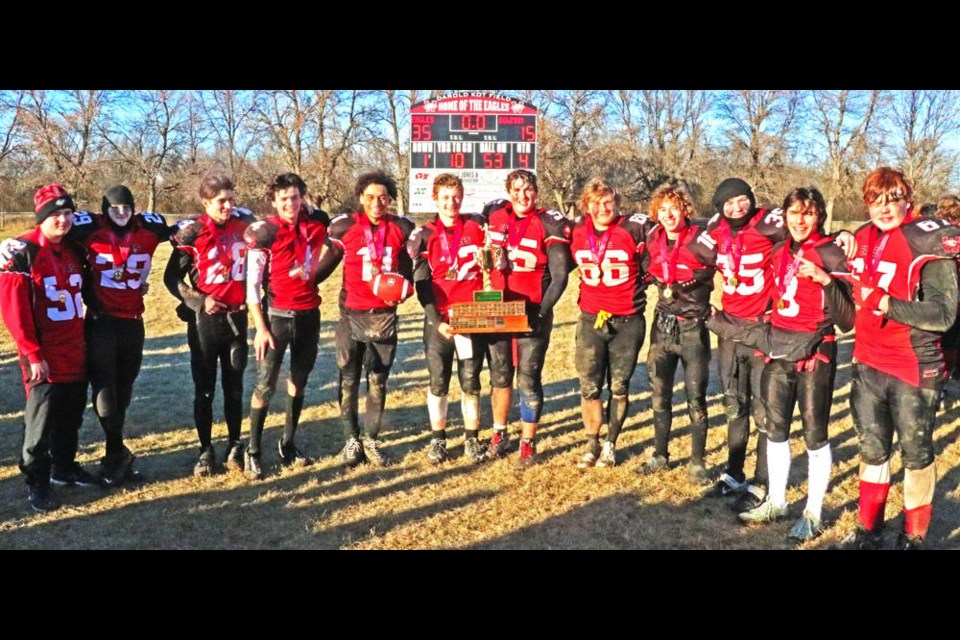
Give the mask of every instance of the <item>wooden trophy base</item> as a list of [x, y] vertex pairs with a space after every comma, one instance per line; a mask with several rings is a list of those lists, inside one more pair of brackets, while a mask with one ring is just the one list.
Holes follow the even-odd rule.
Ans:
[[530, 330], [526, 313], [526, 304], [522, 301], [503, 302], [503, 291], [491, 290], [474, 291], [474, 302], [453, 303], [449, 313], [451, 327], [459, 334], [529, 332]]

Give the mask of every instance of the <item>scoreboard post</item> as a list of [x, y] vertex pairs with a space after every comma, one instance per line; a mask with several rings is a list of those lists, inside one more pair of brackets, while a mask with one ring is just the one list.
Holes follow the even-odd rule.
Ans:
[[526, 169], [536, 173], [537, 123], [537, 110], [533, 105], [496, 94], [471, 93], [448, 95], [412, 105], [410, 113], [410, 212], [435, 212], [432, 196], [433, 179], [440, 173], [458, 174], [464, 184], [463, 212], [479, 212], [488, 201], [505, 196], [504, 181], [511, 170]]

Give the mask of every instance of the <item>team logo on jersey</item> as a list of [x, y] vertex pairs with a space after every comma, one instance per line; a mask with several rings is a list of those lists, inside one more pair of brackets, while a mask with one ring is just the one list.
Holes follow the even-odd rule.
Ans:
[[944, 251], [949, 254], [955, 254], [960, 252], [960, 236], [945, 236], [941, 238], [941, 245]]

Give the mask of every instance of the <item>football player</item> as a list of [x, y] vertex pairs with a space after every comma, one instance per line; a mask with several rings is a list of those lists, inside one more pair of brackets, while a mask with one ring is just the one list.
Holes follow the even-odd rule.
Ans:
[[[377, 466], [385, 466], [393, 461], [381, 447], [378, 439], [386, 397], [386, 385], [396, 352], [398, 321], [396, 307], [405, 295], [412, 279], [412, 262], [405, 246], [416, 225], [408, 218], [389, 213], [389, 205], [397, 196], [396, 181], [382, 170], [362, 174], [354, 187], [363, 211], [339, 214], [330, 221], [328, 249], [322, 257], [317, 279], [322, 283], [343, 260], [343, 283], [339, 300], [341, 315], [334, 332], [337, 363], [340, 370], [338, 397], [345, 443], [342, 453], [345, 462], [350, 468], [365, 461]], [[362, 442], [358, 415], [360, 376], [365, 369], [367, 376], [366, 412]]]
[[243, 375], [248, 355], [247, 330], [248, 315], [245, 302], [246, 248], [243, 237], [246, 227], [255, 220], [248, 210], [234, 207], [234, 185], [226, 176], [210, 175], [202, 180], [198, 190], [205, 213], [181, 221], [171, 239], [174, 249], [165, 271], [164, 282], [170, 292], [181, 301], [176, 314], [188, 324], [187, 336], [191, 355], [191, 370], [195, 387], [194, 418], [200, 442], [200, 455], [193, 469], [196, 476], [208, 476], [216, 471], [218, 463], [211, 439], [212, 409], [219, 361], [224, 399], [224, 415], [228, 430], [229, 442], [225, 463], [229, 469], [243, 471], [244, 453], [241, 441]]
[[847, 543], [856, 548], [876, 548], [880, 545], [885, 506], [890, 486], [890, 461], [895, 431], [899, 438], [904, 469], [904, 528], [897, 542], [898, 549], [920, 549], [930, 524], [936, 479], [932, 433], [944, 369], [941, 336], [956, 320], [958, 296], [956, 258], [960, 248], [960, 229], [940, 219], [913, 216], [913, 187], [902, 172], [884, 166], [873, 171], [864, 182], [863, 195], [871, 220], [855, 232], [859, 249], [853, 262], [853, 299], [857, 306], [853, 372], [850, 405], [858, 436], [861, 461], [859, 475], [859, 525]]
[[791, 461], [789, 434], [795, 404], [799, 406], [808, 459], [808, 498], [802, 516], [790, 531], [788, 538], [802, 543], [821, 534], [821, 509], [830, 478], [832, 457], [827, 428], [832, 401], [837, 361], [837, 346], [834, 326], [845, 332], [853, 327], [855, 311], [847, 283], [829, 274], [846, 274], [846, 256], [825, 232], [826, 207], [822, 194], [814, 187], [793, 189], [786, 197], [781, 208], [791, 238], [773, 247], [772, 260], [774, 279], [771, 322], [761, 325], [759, 333], [743, 342], [762, 350], [767, 361], [761, 377], [760, 395], [764, 404], [768, 442], [767, 461], [770, 483], [768, 496], [760, 506], [739, 514], [740, 521], [766, 523], [781, 519], [786, 515], [786, 491]]
[[486, 350], [485, 340], [480, 334], [456, 336], [450, 324], [450, 308], [453, 303], [473, 301], [473, 292], [482, 288], [483, 280], [477, 253], [483, 245], [485, 220], [481, 215], [460, 214], [464, 191], [461, 179], [453, 174], [445, 173], [437, 176], [433, 183], [433, 199], [438, 211], [437, 217], [418, 228], [411, 234], [407, 247], [414, 264], [414, 282], [418, 299], [425, 311], [423, 335], [425, 353], [430, 379], [427, 401], [431, 432], [428, 459], [437, 465], [448, 458], [446, 439], [447, 399], [454, 357], [456, 355], [461, 396], [461, 410], [465, 428], [464, 455], [471, 462], [481, 462], [486, 455], [479, 440], [479, 411], [480, 375]]
[[669, 441], [673, 415], [672, 400], [675, 374], [679, 363], [683, 363], [684, 386], [691, 428], [691, 456], [687, 470], [689, 479], [697, 485], [710, 484], [704, 463], [708, 423], [706, 400], [710, 358], [710, 337], [704, 322], [711, 309], [709, 302], [715, 274], [716, 244], [703, 227], [689, 220], [695, 210], [686, 189], [666, 183], [655, 190], [650, 203], [650, 215], [659, 223], [646, 236], [649, 273], [659, 290], [648, 354], [648, 376], [651, 384], [655, 434], [655, 450], [653, 456], [637, 470], [642, 473], [653, 473], [667, 468], [669, 463]]
[[36, 228], [3, 244], [8, 258], [0, 269], [0, 310], [5, 324], [17, 346], [26, 394], [24, 414], [24, 435], [19, 466], [26, 479], [29, 503], [35, 511], [46, 512], [59, 507], [59, 500], [50, 488], [51, 481], [64, 485], [96, 486], [100, 480], [75, 462], [79, 431], [86, 402], [86, 376], [82, 293], [83, 269], [81, 249], [65, 239], [72, 226], [75, 208], [72, 198], [59, 183], [38, 188], [34, 196]]
[[505, 291], [505, 300], [524, 300], [531, 332], [520, 334], [489, 334], [489, 344], [494, 432], [488, 447], [488, 457], [496, 458], [508, 453], [510, 446], [507, 426], [512, 399], [512, 388], [515, 371], [520, 399], [521, 438], [518, 462], [524, 467], [536, 462], [535, 436], [543, 406], [542, 370], [553, 324], [553, 308], [565, 289], [572, 264], [569, 247], [572, 230], [570, 221], [560, 212], [538, 207], [538, 190], [536, 176], [527, 170], [514, 170], [505, 179], [510, 202], [497, 201], [486, 208], [490, 212], [488, 226], [492, 242], [499, 249], [500, 259], [491, 274], [493, 288]]
[[[587, 450], [578, 457], [578, 468], [608, 467], [616, 465], [616, 444], [629, 408], [629, 385], [645, 335], [646, 286], [640, 262], [651, 223], [643, 213], [624, 217], [619, 214], [620, 196], [613, 187], [601, 178], [594, 178], [585, 185], [580, 198], [580, 207], [585, 215], [573, 229], [570, 250], [573, 260], [579, 267], [580, 282], [579, 295], [580, 317], [577, 325], [575, 363], [580, 382], [582, 418], [588, 441]], [[610, 390], [608, 430], [602, 448], [599, 440], [604, 411], [601, 394], [607, 382]]]
[[[740, 178], [728, 178], [719, 184], [711, 202], [717, 214], [708, 222], [707, 231], [718, 245], [717, 265], [723, 279], [721, 302], [725, 316], [745, 329], [762, 321], [769, 312], [773, 279], [770, 259], [774, 245], [788, 237], [781, 210], [757, 208], [751, 187]], [[733, 508], [739, 512], [758, 507], [766, 497], [767, 477], [766, 451], [767, 440], [764, 431], [763, 406], [759, 394], [761, 375], [765, 364], [746, 345], [721, 337], [718, 342], [718, 371], [724, 396], [728, 427], [728, 464], [712, 492], [715, 496], [737, 496]], [[750, 414], [758, 430], [756, 470], [753, 482], [747, 482], [744, 472], [744, 464], [748, 443]], [[837, 235], [849, 258], [855, 248], [850, 234], [844, 231]]]
[[99, 213], [81, 211], [75, 213], [73, 226], [68, 236], [84, 247], [89, 276], [85, 286], [86, 317], [85, 323], [88, 365], [94, 406], [105, 434], [106, 450], [100, 466], [100, 474], [105, 484], [114, 485], [143, 478], [134, 467], [135, 455], [124, 445], [123, 434], [126, 412], [131, 401], [133, 385], [140, 371], [145, 336], [142, 316], [153, 255], [158, 244], [168, 239], [170, 231], [162, 215], [150, 212], [135, 213], [135, 201], [129, 187], [118, 185], [105, 190]]
[[317, 358], [320, 323], [320, 302], [315, 277], [329, 222], [327, 213], [306, 205], [307, 186], [298, 174], [286, 173], [277, 176], [268, 186], [267, 194], [276, 214], [247, 226], [244, 236], [247, 247], [247, 301], [256, 329], [254, 344], [258, 364], [256, 385], [251, 399], [249, 444], [245, 456], [245, 476], [256, 481], [263, 478], [260, 447], [263, 428], [270, 401], [275, 392], [285, 350], [290, 347], [290, 373], [286, 383], [286, 415], [283, 434], [277, 446], [282, 466], [311, 464], [312, 460], [296, 447], [294, 440], [304, 401], [304, 389]]

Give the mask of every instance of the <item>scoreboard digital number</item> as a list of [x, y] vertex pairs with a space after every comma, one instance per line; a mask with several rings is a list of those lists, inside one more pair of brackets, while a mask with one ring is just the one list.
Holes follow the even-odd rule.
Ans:
[[465, 194], [462, 212], [479, 212], [487, 201], [505, 196], [504, 182], [507, 174], [516, 169], [536, 170], [537, 111], [532, 105], [493, 94], [458, 94], [416, 104], [411, 107], [410, 138], [410, 211], [415, 212], [435, 211], [432, 195], [432, 180], [438, 173], [448, 172], [458, 174], [464, 182]]

